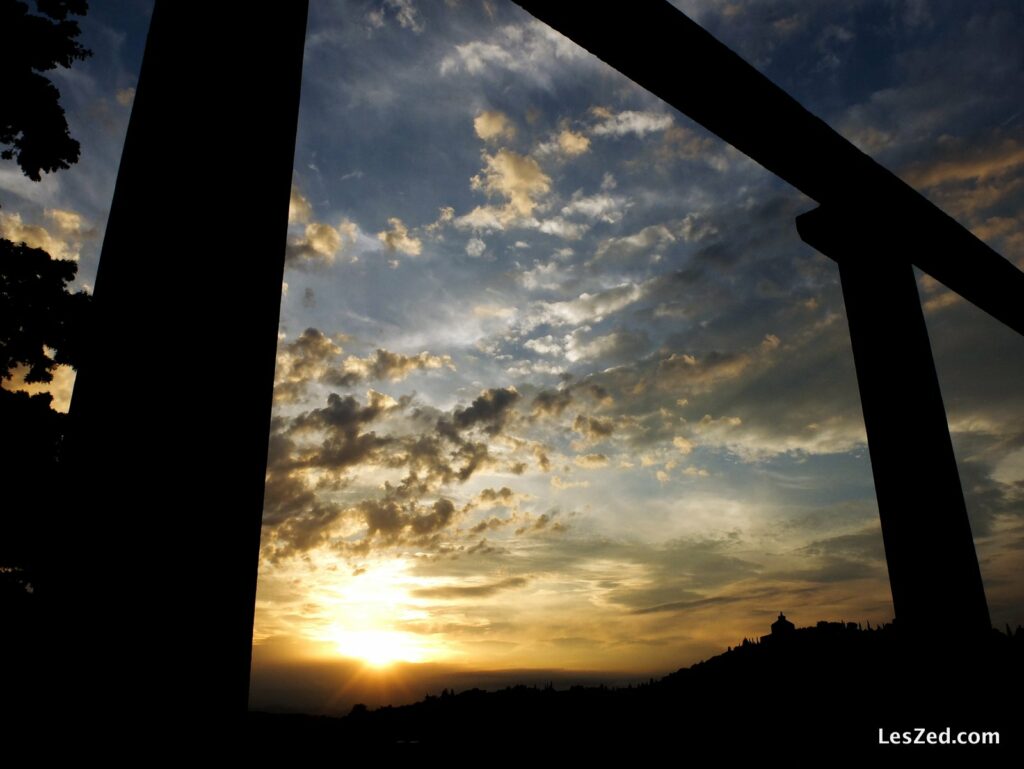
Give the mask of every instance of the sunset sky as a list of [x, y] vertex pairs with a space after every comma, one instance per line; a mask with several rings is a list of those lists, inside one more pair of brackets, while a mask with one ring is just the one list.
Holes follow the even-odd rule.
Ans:
[[[312, 0], [293, 186], [254, 639], [253, 707], [346, 712], [354, 701], [404, 701], [447, 686], [497, 685], [524, 680], [622, 680], [669, 672], [763, 632], [781, 609], [800, 626], [822, 619], [885, 622], [893, 613], [837, 267], [798, 240], [793, 218], [815, 204], [508, 1]], [[1018, 266], [1024, 266], [1024, 9], [1019, 2], [694, 1], [674, 3], [857, 145], [916, 187]], [[920, 285], [994, 624], [1024, 623], [1024, 340], [925, 277]], [[81, 25], [93, 58], [56, 77], [84, 155], [79, 166], [33, 184], [11, 162], [0, 165], [0, 234], [80, 259], [83, 286], [93, 278], [139, 65], [150, 3], [96, 1]], [[180, 220], [219, 216], [217, 198], [232, 193], [229, 163], [196, 176], [195, 198], [180, 202]], [[193, 374], [217, 398], [231, 398], [231, 339], [240, 329], [210, 329], [225, 338], [225, 369]], [[201, 281], [203, 267], [183, 257], [167, 279]], [[65, 401], [72, 379], [62, 375], [52, 389]], [[169, 536], [190, 537], [187, 520]]]

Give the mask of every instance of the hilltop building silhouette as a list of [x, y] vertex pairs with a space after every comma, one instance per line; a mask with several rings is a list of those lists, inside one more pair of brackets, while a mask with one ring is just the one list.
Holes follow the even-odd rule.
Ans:
[[771, 634], [760, 636], [759, 640], [761, 643], [782, 641], [792, 637], [796, 630], [795, 625], [785, 617], [784, 613], [780, 611], [779, 615], [776, 621], [771, 624]]
[[771, 632], [772, 636], [783, 636], [794, 631], [796, 626], [793, 623], [786, 619], [784, 613], [780, 612], [778, 619], [771, 625]]

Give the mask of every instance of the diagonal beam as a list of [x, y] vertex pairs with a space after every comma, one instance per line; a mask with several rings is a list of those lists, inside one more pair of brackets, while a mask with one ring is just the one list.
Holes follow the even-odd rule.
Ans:
[[664, 0], [633, 0], [617, 3], [600, 3], [589, 0], [514, 0], [520, 6], [729, 143], [819, 203], [848, 213], [861, 212], [860, 218], [882, 235], [900, 231], [914, 238], [914, 251], [898, 254], [1018, 332], [1024, 334], [1024, 274], [903, 181], [861, 151], [693, 21]]

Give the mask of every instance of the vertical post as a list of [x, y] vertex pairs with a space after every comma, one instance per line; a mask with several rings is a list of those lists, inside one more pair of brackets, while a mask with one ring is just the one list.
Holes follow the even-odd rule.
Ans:
[[96, 314], [88, 357], [79, 372], [71, 410], [73, 430], [67, 455], [73, 483], [60, 526], [55, 528], [55, 592], [63, 611], [55, 620], [56, 653], [68, 662], [58, 683], [67, 708], [108, 709], [103, 718], [141, 718], [162, 730], [175, 722], [223, 724], [246, 711], [256, 577], [290, 188], [294, 154], [307, 9], [307, 0], [278, 0], [263, 4], [156, 0], [96, 280]]
[[913, 246], [891, 230], [840, 216], [823, 207], [797, 217], [797, 227], [802, 240], [838, 262], [868, 441], [897, 625], [914, 635], [927, 635], [954, 643], [979, 638], [991, 630], [988, 609], [914, 272], [905, 250]]

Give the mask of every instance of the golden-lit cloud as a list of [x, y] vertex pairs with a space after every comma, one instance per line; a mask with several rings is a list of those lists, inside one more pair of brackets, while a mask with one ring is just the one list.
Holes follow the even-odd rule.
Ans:
[[577, 466], [590, 469], [601, 468], [608, 466], [609, 460], [605, 454], [595, 453], [575, 456], [573, 461]]
[[[358, 227], [348, 219], [342, 219], [337, 227], [321, 222], [311, 222], [306, 225], [303, 234], [290, 239], [286, 252], [287, 261], [293, 266], [316, 265], [328, 266], [334, 263], [338, 257], [344, 253], [346, 247], [355, 244], [358, 238]], [[356, 257], [352, 255], [349, 260], [355, 261]]]
[[0, 236], [15, 243], [24, 243], [30, 247], [44, 250], [54, 259], [78, 261], [84, 240], [95, 234], [82, 215], [73, 211], [61, 209], [46, 209], [45, 216], [53, 222], [53, 230], [42, 225], [25, 223], [20, 214], [0, 211]]
[[133, 86], [125, 88], [118, 89], [115, 94], [115, 98], [118, 104], [124, 107], [131, 106], [135, 98], [136, 90]]
[[432, 370], [447, 368], [454, 371], [455, 367], [449, 355], [434, 355], [424, 351], [414, 355], [405, 355], [378, 348], [372, 355], [362, 358], [354, 356], [347, 357], [337, 371], [332, 372], [325, 378], [329, 383], [345, 386], [368, 380], [378, 380], [396, 382], [403, 380], [412, 372], [420, 370]]
[[725, 163], [723, 155], [715, 150], [722, 146], [709, 136], [699, 134], [695, 131], [673, 123], [665, 129], [661, 141], [656, 147], [655, 154], [658, 160], [662, 162], [668, 162], [680, 160], [705, 160], [718, 170], [724, 170]]
[[10, 391], [19, 391], [34, 395], [40, 393], [49, 393], [52, 397], [51, 408], [56, 411], [65, 413], [69, 411], [76, 374], [75, 370], [69, 366], [63, 365], [53, 367], [52, 372], [53, 379], [49, 382], [27, 382], [23, 381], [30, 371], [28, 366], [18, 366], [12, 370], [10, 379], [0, 378], [0, 387]]
[[949, 157], [939, 160], [916, 165], [908, 169], [903, 175], [912, 186], [926, 189], [946, 184], [973, 181], [982, 182], [1009, 173], [1024, 164], [1024, 146], [1013, 140], [1006, 140], [994, 145], [984, 146], [979, 149], [963, 150], [953, 147], [948, 151]]
[[303, 195], [294, 183], [291, 188], [289, 206], [289, 223], [300, 223], [305, 224], [311, 221], [312, 215], [312, 207], [308, 199]]
[[580, 155], [587, 152], [590, 147], [590, 142], [589, 138], [582, 134], [573, 131], [569, 129], [563, 129], [557, 136], [558, 145], [563, 154], [571, 157]]
[[275, 401], [283, 403], [296, 402], [306, 393], [309, 384], [320, 380], [326, 375], [343, 351], [342, 347], [333, 339], [314, 328], [308, 328], [297, 338], [290, 342], [279, 342], [275, 380]]
[[712, 352], [700, 358], [687, 353], [673, 353], [659, 362], [658, 369], [660, 387], [670, 389], [685, 387], [692, 392], [704, 392], [718, 383], [736, 378], [743, 374], [753, 362], [753, 358], [745, 353], [724, 353]]
[[359, 241], [360, 234], [358, 226], [351, 220], [343, 217], [336, 226], [315, 219], [312, 204], [301, 192], [297, 186], [293, 184], [290, 195], [289, 214], [290, 233], [286, 250], [286, 262], [293, 267], [331, 266], [340, 256], [347, 256], [352, 263], [357, 260], [357, 255], [346, 252]]
[[551, 190], [551, 180], [532, 157], [519, 154], [504, 148], [493, 154], [484, 153], [484, 169], [471, 179], [471, 187], [488, 195], [504, 198], [506, 202], [504, 206], [493, 210], [485, 217], [484, 212], [470, 214], [461, 218], [466, 225], [478, 227], [496, 225], [501, 228], [518, 218], [527, 218], [531, 217], [540, 199]]
[[376, 233], [377, 237], [389, 251], [397, 251], [410, 256], [417, 256], [421, 254], [423, 241], [410, 235], [408, 229], [401, 219], [393, 216], [387, 220], [390, 229]]
[[577, 414], [572, 425], [572, 429], [583, 436], [589, 441], [596, 442], [610, 437], [614, 431], [614, 423], [610, 418], [602, 417], [595, 417], [582, 414]]
[[693, 441], [685, 437], [679, 436], [675, 436], [672, 441], [674, 446], [678, 449], [681, 454], [688, 455], [693, 451], [695, 445]]
[[516, 128], [507, 115], [499, 111], [486, 110], [481, 112], [475, 117], [473, 122], [476, 135], [486, 142], [498, 142], [502, 140], [512, 140], [516, 134]]

